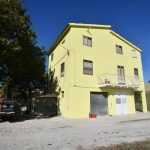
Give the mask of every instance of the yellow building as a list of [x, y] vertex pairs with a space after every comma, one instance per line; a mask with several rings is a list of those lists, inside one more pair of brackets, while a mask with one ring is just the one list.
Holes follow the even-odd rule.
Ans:
[[62, 32], [50, 49], [48, 53], [49, 55], [49, 91], [56, 88], [56, 92], [60, 90], [59, 100], [60, 102], [60, 111], [63, 116], [71, 118], [88, 118], [89, 114], [106, 115], [111, 115], [136, 114], [134, 96], [134, 91], [140, 91], [141, 93], [143, 109], [143, 112], [147, 112], [147, 107], [145, 95], [144, 82], [142, 67], [141, 56], [141, 50], [118, 34], [110, 29], [112, 27], [108, 25], [84, 24], [69, 23]]

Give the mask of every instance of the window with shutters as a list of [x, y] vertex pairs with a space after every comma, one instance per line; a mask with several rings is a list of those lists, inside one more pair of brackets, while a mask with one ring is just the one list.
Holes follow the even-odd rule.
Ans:
[[92, 46], [92, 38], [84, 36], [83, 37], [83, 45]]
[[138, 69], [136, 68], [134, 68], [134, 76], [135, 78], [139, 78]]
[[132, 56], [135, 58], [137, 58], [136, 51], [134, 50], [132, 50]]
[[88, 60], [83, 60], [83, 74], [86, 74], [93, 75], [93, 62]]
[[122, 47], [123, 46], [116, 45], [116, 53], [123, 54]]
[[62, 63], [61, 66], [61, 77], [64, 76], [65, 72], [65, 63]]

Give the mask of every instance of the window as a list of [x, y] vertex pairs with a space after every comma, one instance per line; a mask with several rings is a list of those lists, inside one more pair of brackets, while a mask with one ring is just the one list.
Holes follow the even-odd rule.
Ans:
[[92, 38], [84, 36], [83, 37], [83, 45], [92, 46]]
[[138, 69], [136, 68], [134, 68], [134, 76], [135, 78], [139, 78]]
[[83, 61], [83, 73], [86, 74], [93, 75], [93, 62], [92, 61], [84, 60]]
[[121, 84], [125, 84], [125, 78], [124, 67], [122, 66], [117, 66], [118, 74], [118, 83]]
[[54, 55], [54, 53], [52, 53], [51, 56], [51, 61], [53, 61]]
[[123, 54], [122, 50], [122, 46], [116, 45], [116, 53]]
[[65, 63], [62, 63], [61, 66], [61, 77], [64, 76], [65, 70]]
[[62, 98], [64, 98], [64, 91], [62, 91]]
[[135, 59], [137, 57], [136, 52], [135, 50], [132, 50], [132, 55]]

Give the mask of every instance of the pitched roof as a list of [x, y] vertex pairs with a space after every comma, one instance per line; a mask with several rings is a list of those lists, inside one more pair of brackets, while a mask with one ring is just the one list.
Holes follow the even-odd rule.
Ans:
[[[74, 23], [68, 23], [67, 25], [56, 40], [49, 50], [48, 52], [49, 56], [50, 54], [57, 45], [62, 39], [64, 35], [68, 32], [71, 27], [75, 27], [88, 28], [98, 28], [105, 29], [109, 29], [112, 27], [110, 25], [106, 25], [90, 24]], [[141, 52], [143, 51], [128, 41], [118, 34], [111, 30], [110, 31], [110, 33], [114, 35], [115, 36], [129, 45], [135, 49], [140, 52]]]

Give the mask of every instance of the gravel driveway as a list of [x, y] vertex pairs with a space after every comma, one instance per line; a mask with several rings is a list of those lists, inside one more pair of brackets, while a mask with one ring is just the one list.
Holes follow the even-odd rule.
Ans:
[[146, 117], [141, 113], [138, 118], [137, 115], [115, 116], [113, 117], [109, 116], [103, 117], [99, 117], [96, 119], [69, 119], [62, 117], [57, 117], [45, 119], [39, 119], [25, 120], [18, 122], [4, 122], [0, 123], [0, 149], [5, 150], [21, 150], [25, 149], [30, 150], [37, 150], [41, 149], [48, 150], [84, 150], [91, 149], [102, 146], [105, 146], [122, 142], [131, 142], [136, 141], [143, 140], [150, 137], [150, 112]]

